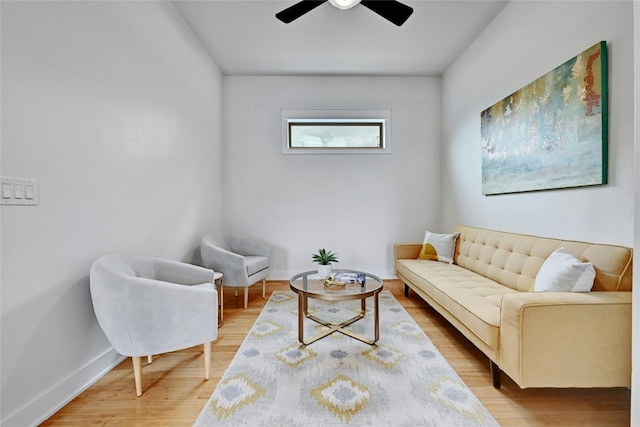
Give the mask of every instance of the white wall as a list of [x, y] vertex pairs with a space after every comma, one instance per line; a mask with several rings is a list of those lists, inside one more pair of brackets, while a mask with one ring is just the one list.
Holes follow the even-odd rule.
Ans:
[[[443, 215], [447, 224], [466, 223], [479, 226], [519, 232], [633, 246], [638, 250], [639, 233], [638, 210], [640, 195], [638, 191], [638, 170], [635, 171], [635, 211], [634, 206], [634, 73], [633, 2], [596, 1], [576, 2], [510, 2], [503, 11], [443, 76], [443, 185], [445, 194]], [[485, 197], [481, 195], [480, 136], [480, 112], [496, 102], [601, 40], [607, 41], [609, 60], [609, 184], [604, 186]], [[632, 397], [632, 425], [638, 425], [640, 406], [637, 395], [640, 345], [637, 329], [634, 327]], [[639, 324], [639, 304], [637, 294], [634, 298], [634, 326]], [[635, 5], [635, 26], [638, 33], [639, 6]], [[635, 73], [638, 74], [638, 46], [635, 47]], [[640, 269], [636, 260], [634, 270], [636, 280]], [[636, 101], [635, 121], [639, 121]]]
[[[503, 11], [446, 73], [443, 79], [443, 180], [445, 226], [450, 227], [456, 223], [548, 236], [633, 246], [633, 184], [634, 174], [633, 151], [633, 39], [632, 2], [600, 1], [533, 2], [517, 1], [508, 4]], [[609, 184], [597, 187], [492, 196], [481, 195], [480, 132], [480, 112], [601, 40], [607, 41], [609, 60]]]
[[[315, 269], [310, 254], [322, 247], [338, 252], [340, 263], [335, 267], [361, 269], [388, 278], [393, 276], [393, 243], [400, 241], [421, 241], [426, 228], [439, 229], [440, 215], [439, 157], [440, 153], [440, 78], [341, 77], [224, 77], [225, 119], [225, 231], [259, 239], [274, 248], [271, 278], [287, 279], [297, 272]], [[326, 155], [283, 155], [281, 151], [281, 109], [392, 109], [392, 154]]]
[[222, 147], [222, 77], [170, 2], [1, 2], [2, 70], [2, 144], [1, 175], [39, 180], [40, 202], [36, 207], [2, 206], [1, 229], [2, 261], [1, 284], [1, 356], [2, 426], [22, 426], [36, 424], [120, 360], [97, 325], [90, 300], [88, 277], [91, 262], [101, 255], [114, 252], [126, 252], [190, 261], [203, 233], [222, 225]]

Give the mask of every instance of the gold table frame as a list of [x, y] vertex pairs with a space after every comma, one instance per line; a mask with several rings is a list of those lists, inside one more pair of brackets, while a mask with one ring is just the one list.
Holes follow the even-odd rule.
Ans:
[[[375, 345], [379, 338], [379, 301], [378, 296], [383, 287], [383, 281], [379, 277], [359, 271], [351, 270], [338, 270], [334, 273], [343, 272], [364, 274], [368, 280], [364, 286], [357, 284], [348, 284], [341, 288], [325, 287], [321, 278], [309, 278], [309, 276], [317, 274], [317, 271], [309, 271], [293, 276], [290, 281], [290, 287], [298, 296], [298, 341], [306, 346], [334, 333], [338, 332], [370, 345]], [[330, 301], [336, 301], [361, 300], [361, 310], [357, 315], [340, 323], [335, 324], [312, 315], [308, 310], [308, 298]], [[368, 339], [344, 328], [365, 317], [366, 313], [366, 300], [369, 296], [374, 298], [373, 314], [374, 328], [374, 339]], [[329, 329], [305, 341], [304, 338], [304, 321], [305, 317]]]
[[215, 286], [219, 287], [219, 295], [218, 293], [219, 298], [218, 324], [219, 329], [224, 323], [224, 288], [223, 277], [224, 277], [223, 273], [215, 271], [214, 274], [214, 282]]

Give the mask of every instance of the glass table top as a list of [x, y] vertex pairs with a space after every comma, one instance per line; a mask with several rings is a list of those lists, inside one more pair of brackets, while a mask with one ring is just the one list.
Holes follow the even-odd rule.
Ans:
[[383, 285], [383, 280], [374, 275], [362, 271], [352, 270], [337, 269], [332, 271], [332, 277], [339, 276], [340, 273], [349, 273], [352, 275], [363, 274], [365, 278], [365, 282], [363, 286], [357, 283], [347, 283], [343, 286], [325, 286], [324, 282], [324, 278], [317, 274], [315, 270], [297, 274], [290, 279], [290, 288], [297, 293], [301, 293], [315, 298], [336, 300], [357, 298], [360, 296], [369, 296], [381, 290]]

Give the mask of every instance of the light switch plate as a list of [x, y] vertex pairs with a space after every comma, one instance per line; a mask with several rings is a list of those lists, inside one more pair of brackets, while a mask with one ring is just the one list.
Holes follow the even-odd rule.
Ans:
[[7, 183], [2, 183], [2, 198], [5, 199], [10, 199], [14, 196], [13, 195], [12, 185]]
[[29, 179], [15, 178], [1, 177], [2, 191], [2, 196], [0, 200], [1, 205], [14, 205], [33, 206], [38, 205], [38, 184], [37, 180]]
[[23, 199], [24, 197], [24, 184], [20, 183], [14, 183], [13, 186], [14, 193], [13, 196], [15, 199]]
[[33, 200], [34, 198], [35, 193], [34, 191], [34, 187], [32, 184], [28, 184], [26, 185], [25, 186], [25, 199]]

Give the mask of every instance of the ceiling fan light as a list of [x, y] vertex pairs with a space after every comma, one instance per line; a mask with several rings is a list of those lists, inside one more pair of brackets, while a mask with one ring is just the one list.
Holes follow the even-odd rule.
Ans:
[[349, 9], [357, 5], [362, 0], [329, 0], [330, 3], [335, 7], [341, 9]]

